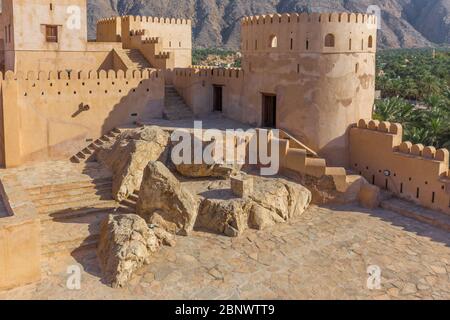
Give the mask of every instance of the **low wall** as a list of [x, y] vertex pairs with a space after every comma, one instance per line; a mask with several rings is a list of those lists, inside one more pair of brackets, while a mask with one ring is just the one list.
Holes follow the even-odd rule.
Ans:
[[385, 122], [360, 120], [358, 124], [350, 130], [350, 157], [353, 170], [363, 176], [371, 183], [388, 190], [400, 197], [414, 202], [423, 206], [450, 214], [450, 187], [449, 164], [449, 151], [445, 149], [437, 150], [433, 147], [426, 147], [420, 144], [413, 145], [412, 143], [402, 141], [403, 130], [401, 125]]
[[17, 166], [24, 163], [67, 158], [78, 152], [104, 134], [121, 125], [130, 125], [136, 122], [142, 122], [148, 119], [161, 117], [164, 103], [164, 78], [162, 72], [154, 70], [137, 71], [129, 70], [126, 73], [120, 70], [107, 72], [103, 71], [73, 72], [47, 73], [41, 72], [37, 74], [31, 71], [27, 74], [7, 72], [0, 84], [1, 102], [3, 114], [4, 148], [4, 166], [9, 167]]
[[0, 173], [0, 195], [10, 216], [8, 217], [0, 218], [0, 290], [8, 289], [32, 283], [41, 280], [41, 262], [40, 221], [34, 206], [16, 178], [14, 174], [6, 174]]

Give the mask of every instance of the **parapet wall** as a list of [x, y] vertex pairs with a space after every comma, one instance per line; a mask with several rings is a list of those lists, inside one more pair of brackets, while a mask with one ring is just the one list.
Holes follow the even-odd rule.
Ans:
[[137, 122], [145, 122], [148, 118], [161, 118], [164, 102], [164, 77], [162, 71], [151, 69], [152, 70], [104, 71], [56, 72], [44, 73], [28, 72], [28, 74], [7, 72], [4, 77], [0, 76], [1, 104], [3, 112], [4, 166], [12, 167], [31, 162], [68, 158], [117, 126], [133, 124]]
[[369, 182], [392, 192], [398, 196], [415, 202], [426, 207], [438, 210], [450, 214], [450, 188], [449, 153], [448, 149], [438, 149], [402, 141], [403, 130], [401, 125], [385, 122], [360, 120], [358, 124], [350, 129], [350, 156], [352, 169], [366, 178]]
[[357, 52], [376, 52], [377, 20], [375, 15], [348, 13], [310, 13], [295, 14], [283, 14], [265, 15], [243, 18], [241, 22], [242, 36], [241, 48], [244, 54], [263, 52], [313, 52], [330, 53]]

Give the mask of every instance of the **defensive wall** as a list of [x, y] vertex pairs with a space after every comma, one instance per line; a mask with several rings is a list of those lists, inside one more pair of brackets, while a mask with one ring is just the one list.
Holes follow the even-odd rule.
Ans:
[[450, 185], [449, 162], [449, 152], [446, 148], [437, 150], [433, 147], [426, 147], [421, 144], [413, 144], [409, 142], [403, 142], [403, 130], [400, 124], [385, 122], [360, 120], [357, 125], [350, 129], [350, 149], [351, 169], [366, 178], [369, 182], [392, 192], [398, 196], [432, 209], [439, 210], [450, 215]]
[[1, 166], [14, 167], [25, 163], [64, 158], [68, 158], [117, 126], [131, 124], [149, 119], [162, 117], [164, 102], [164, 76], [162, 71], [152, 70], [105, 71], [55, 72], [29, 72], [25, 74], [8, 72], [0, 78], [0, 86], [2, 117], [0, 127], [2, 135]]
[[[139, 16], [124, 16], [122, 17], [116, 17], [99, 20], [97, 24], [97, 41], [104, 42], [115, 42], [120, 41], [125, 49], [139, 49], [146, 58], [154, 67], [159, 68], [188, 67], [192, 62], [192, 27], [191, 20], [170, 18]], [[168, 61], [164, 60], [171, 59]]]

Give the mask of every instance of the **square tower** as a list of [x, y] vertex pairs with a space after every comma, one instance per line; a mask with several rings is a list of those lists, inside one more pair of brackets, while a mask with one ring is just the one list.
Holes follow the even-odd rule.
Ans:
[[2, 12], [0, 16], [0, 27], [2, 56], [4, 70], [20, 71], [53, 69], [63, 62], [57, 59], [68, 59], [63, 55], [58, 54], [64, 52], [85, 52], [87, 45], [87, 17], [86, 0], [2, 0]]

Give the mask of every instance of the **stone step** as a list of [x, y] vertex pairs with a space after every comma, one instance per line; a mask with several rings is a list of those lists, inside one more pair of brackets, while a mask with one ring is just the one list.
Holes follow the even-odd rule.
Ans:
[[71, 190], [79, 188], [94, 187], [98, 185], [103, 185], [108, 183], [112, 183], [112, 177], [105, 177], [103, 178], [99, 178], [91, 180], [79, 181], [70, 182], [66, 183], [56, 184], [41, 186], [26, 189], [28, 193], [31, 197], [32, 196], [40, 194], [46, 194], [55, 192], [59, 192], [67, 190]]
[[37, 198], [33, 199], [33, 202], [37, 208], [53, 205], [62, 204], [69, 202], [75, 202], [82, 201], [88, 199], [92, 199], [96, 198], [103, 199], [108, 199], [112, 196], [111, 193], [111, 187], [107, 186], [103, 188], [98, 190], [94, 188], [91, 190], [87, 189], [87, 190], [78, 189], [72, 190], [68, 190], [53, 197]]
[[381, 207], [407, 217], [412, 218], [419, 221], [436, 227], [446, 231], [450, 232], [450, 216], [440, 212], [428, 209], [407, 201], [396, 198], [391, 198], [381, 202]]
[[137, 206], [137, 203], [128, 199], [127, 200], [123, 200], [121, 203], [122, 206], [128, 208], [135, 210]]
[[113, 213], [111, 212], [119, 211], [119, 207], [116, 201], [102, 201], [89, 207], [77, 208], [71, 208], [61, 211], [54, 213], [40, 214], [41, 223], [47, 223], [53, 221], [62, 223], [68, 220], [72, 220], [76, 218], [80, 218], [88, 215], [100, 213], [104, 212], [108, 212]]
[[106, 200], [113, 200], [112, 195], [94, 195], [74, 201], [65, 201], [57, 204], [45, 205], [37, 206], [37, 210], [39, 214], [53, 214], [71, 209], [76, 210], [76, 208], [88, 208], [96, 205]]
[[41, 228], [42, 254], [46, 256], [59, 253], [65, 253], [70, 254], [75, 250], [81, 249], [90, 246], [94, 246], [98, 243], [101, 222], [105, 219], [110, 212], [100, 212], [93, 214], [84, 216], [65, 221], [64, 223], [51, 221], [43, 224]]
[[112, 181], [109, 180], [101, 183], [95, 184], [82, 185], [82, 186], [64, 190], [55, 190], [51, 192], [30, 194], [30, 199], [34, 201], [39, 203], [44, 200], [56, 199], [64, 197], [76, 196], [84, 194], [95, 194], [99, 192], [108, 190], [110, 193], [112, 189]]

